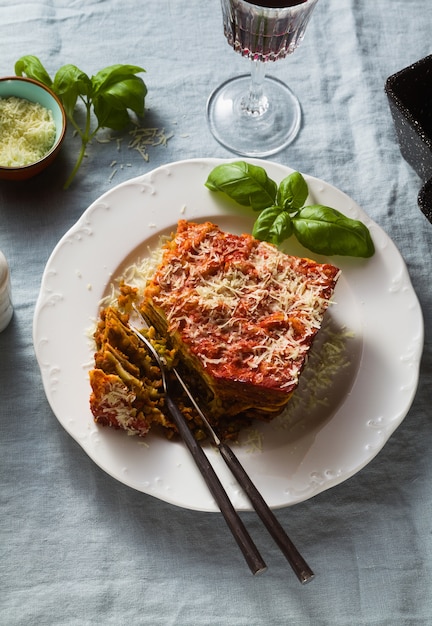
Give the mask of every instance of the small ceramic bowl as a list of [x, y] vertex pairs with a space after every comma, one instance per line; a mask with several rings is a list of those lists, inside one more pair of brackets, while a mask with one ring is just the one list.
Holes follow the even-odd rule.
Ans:
[[418, 199], [419, 206], [428, 219], [432, 222], [432, 182], [432, 55], [430, 55], [389, 77], [386, 82], [385, 89], [388, 99], [402, 155], [425, 183], [424, 187], [420, 191]]
[[24, 180], [32, 177], [39, 173], [52, 163], [58, 154], [66, 133], [66, 117], [64, 109], [58, 97], [47, 87], [33, 79], [15, 76], [0, 78], [0, 98], [7, 98], [13, 96], [20, 98], [26, 99], [33, 102], [37, 102], [47, 109], [51, 110], [56, 129], [56, 134], [54, 143], [51, 149], [39, 160], [31, 164], [19, 167], [7, 167], [0, 165], [0, 178], [11, 180]]

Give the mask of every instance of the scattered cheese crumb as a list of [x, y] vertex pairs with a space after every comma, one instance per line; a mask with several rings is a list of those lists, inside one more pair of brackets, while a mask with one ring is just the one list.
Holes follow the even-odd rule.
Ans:
[[243, 445], [248, 453], [261, 452], [262, 450], [262, 441], [263, 437], [262, 433], [258, 430], [254, 428], [249, 428], [246, 432], [246, 438]]
[[[136, 125], [128, 132], [131, 137], [127, 147], [138, 152], [147, 163], [149, 159], [148, 147], [166, 146], [169, 139], [173, 137], [175, 133], [166, 133], [164, 128], [146, 128]], [[107, 135], [102, 138], [95, 138], [100, 143], [108, 143], [115, 140], [117, 145], [117, 151], [120, 152], [123, 137], [119, 137], [115, 138], [110, 135]], [[117, 165], [121, 170], [125, 167], [132, 167], [131, 163]], [[117, 160], [113, 160], [110, 165], [111, 169], [118, 164]], [[113, 178], [117, 170], [114, 170], [109, 177], [110, 182]]]
[[148, 162], [149, 158], [147, 148], [150, 146], [155, 147], [161, 145], [166, 146], [168, 141], [173, 135], [173, 133], [166, 134], [165, 129], [153, 128], [145, 128], [137, 126], [128, 133], [132, 138], [128, 145], [128, 149], [134, 149], [139, 152], [145, 161]]

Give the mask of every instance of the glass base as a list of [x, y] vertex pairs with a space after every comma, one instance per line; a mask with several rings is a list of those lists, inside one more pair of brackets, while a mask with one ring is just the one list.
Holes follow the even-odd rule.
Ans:
[[263, 84], [264, 99], [259, 113], [250, 113], [244, 106], [245, 99], [248, 95], [251, 81], [250, 75], [244, 75], [227, 80], [214, 91], [210, 96], [207, 103], [207, 114], [210, 130], [218, 142], [231, 151], [240, 155], [255, 157], [262, 157], [277, 153], [291, 143], [299, 132], [301, 121], [301, 108], [297, 98], [286, 84], [273, 77], [265, 77]]

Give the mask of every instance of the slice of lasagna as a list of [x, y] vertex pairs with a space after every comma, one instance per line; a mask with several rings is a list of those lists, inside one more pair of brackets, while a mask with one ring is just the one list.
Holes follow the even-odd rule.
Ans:
[[[116, 306], [110, 306], [102, 310], [94, 337], [96, 345], [95, 366], [89, 374], [92, 391], [90, 397], [90, 407], [97, 424], [125, 430], [130, 435], [146, 436], [151, 428], [162, 427], [166, 436], [170, 439], [178, 430], [165, 411], [160, 371], [145, 347], [128, 327], [129, 309], [137, 297], [137, 290], [122, 284]], [[197, 439], [202, 439], [204, 435], [200, 418], [185, 401], [184, 395], [180, 388], [176, 401], [184, 416], [188, 421]], [[152, 343], [169, 367], [175, 362], [175, 351], [169, 348], [165, 339], [156, 336], [154, 328], [141, 330]]]
[[[91, 391], [90, 406], [96, 421], [101, 424], [125, 429], [128, 433], [143, 436], [157, 424], [161, 426], [170, 438], [177, 431], [165, 410], [159, 370], [144, 347], [129, 329], [127, 323], [133, 302], [153, 325], [148, 333], [156, 348], [165, 357], [168, 366], [174, 363], [188, 383], [201, 407], [222, 438], [236, 438], [239, 431], [255, 419], [269, 421], [282, 411], [296, 387], [314, 338], [319, 330], [339, 275], [339, 268], [284, 254], [273, 245], [259, 241], [248, 235], [239, 236], [224, 232], [210, 222], [199, 224], [181, 220], [176, 233], [164, 245], [160, 263], [147, 279], [143, 290], [122, 284], [117, 302], [102, 311], [95, 335], [96, 344], [95, 367], [90, 373]], [[198, 440], [204, 437], [201, 421], [179, 388], [177, 403]]]
[[196, 390], [199, 400], [216, 425], [241, 415], [246, 418], [270, 420], [282, 411], [296, 387], [314, 338], [319, 330], [340, 272], [335, 266], [284, 254], [271, 244], [259, 241], [249, 235], [239, 236], [224, 232], [210, 222], [199, 224], [181, 220], [175, 235], [166, 244], [161, 263], [146, 287], [141, 305], [144, 314], [162, 336], [168, 336], [177, 352], [184, 375]]

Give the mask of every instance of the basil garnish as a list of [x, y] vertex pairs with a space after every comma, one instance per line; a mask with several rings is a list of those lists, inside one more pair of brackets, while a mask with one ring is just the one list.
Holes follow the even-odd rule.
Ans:
[[316, 204], [305, 206], [308, 195], [308, 185], [300, 172], [294, 172], [282, 180], [278, 187], [262, 167], [240, 161], [232, 163], [218, 165], [211, 171], [205, 184], [211, 191], [222, 192], [241, 205], [250, 207], [260, 213], [254, 224], [252, 234], [258, 239], [278, 245], [293, 235], [303, 246], [316, 253], [329, 256], [340, 255], [366, 258], [372, 256], [375, 250], [368, 228], [360, 221], [352, 219], [333, 208]]
[[275, 182], [269, 178], [263, 168], [242, 161], [233, 163], [220, 165], [213, 169], [205, 183], [208, 188], [213, 191], [220, 191], [225, 193], [232, 199], [242, 205], [250, 207], [254, 210], [259, 211], [268, 207], [275, 201], [277, 190], [277, 186]]

